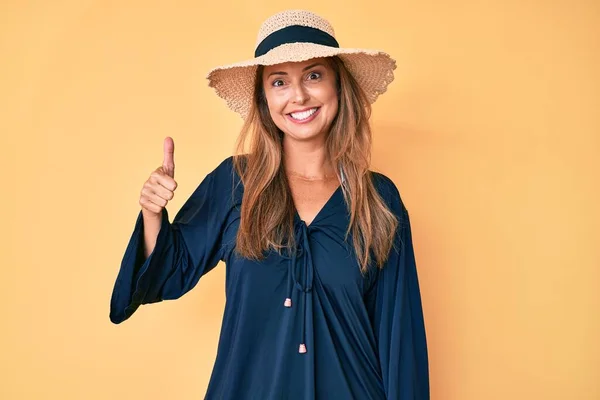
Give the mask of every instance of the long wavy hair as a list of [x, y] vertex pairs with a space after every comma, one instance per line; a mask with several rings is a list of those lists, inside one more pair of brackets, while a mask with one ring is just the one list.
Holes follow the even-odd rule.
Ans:
[[[247, 258], [260, 261], [268, 250], [282, 250], [295, 251], [294, 225], [295, 207], [284, 168], [282, 143], [284, 134], [275, 124], [270, 115], [262, 82], [263, 66], [257, 67], [252, 106], [236, 142], [233, 161], [236, 170], [244, 186], [241, 210], [241, 218], [236, 240], [236, 253]], [[350, 211], [350, 221], [344, 239], [352, 232], [352, 242], [361, 272], [366, 273], [373, 261], [382, 269], [393, 244], [393, 237], [399, 223], [378, 193], [372, 180], [372, 173], [369, 169], [371, 158], [372, 135], [369, 120], [371, 113], [371, 107], [363, 91], [339, 57], [335, 56], [326, 58], [335, 72], [338, 98], [338, 113], [332, 122], [326, 141], [327, 156], [336, 170], [339, 180], [340, 168], [345, 178], [341, 186], [345, 202]]]

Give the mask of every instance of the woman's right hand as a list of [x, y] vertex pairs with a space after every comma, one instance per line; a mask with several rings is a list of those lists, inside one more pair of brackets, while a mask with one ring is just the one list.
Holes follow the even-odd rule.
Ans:
[[162, 165], [152, 172], [150, 176], [144, 184], [141, 193], [139, 203], [141, 206], [144, 217], [155, 218], [161, 217], [162, 211], [173, 197], [177, 184], [174, 178], [174, 143], [172, 137], [167, 137], [164, 141], [164, 156]]

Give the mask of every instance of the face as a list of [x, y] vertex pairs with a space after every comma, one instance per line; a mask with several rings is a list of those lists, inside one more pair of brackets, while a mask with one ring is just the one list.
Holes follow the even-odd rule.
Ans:
[[270, 114], [277, 127], [287, 135], [296, 140], [312, 140], [326, 136], [338, 111], [338, 101], [335, 72], [324, 58], [318, 58], [300, 62], [289, 62], [265, 67], [262, 76], [264, 90]]

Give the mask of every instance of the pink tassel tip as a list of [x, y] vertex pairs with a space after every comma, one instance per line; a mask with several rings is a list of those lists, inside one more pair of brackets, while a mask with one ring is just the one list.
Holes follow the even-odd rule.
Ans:
[[286, 298], [285, 303], [284, 301], [284, 306], [286, 307], [290, 307], [292, 306], [292, 302], [290, 298]]
[[300, 344], [299, 347], [299, 353], [306, 353], [307, 351], [305, 344]]

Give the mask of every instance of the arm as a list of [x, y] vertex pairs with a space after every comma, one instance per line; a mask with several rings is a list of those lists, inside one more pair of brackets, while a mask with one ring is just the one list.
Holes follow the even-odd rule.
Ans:
[[378, 271], [377, 279], [365, 299], [376, 339], [386, 398], [392, 400], [426, 400], [430, 399], [427, 343], [420, 292], [408, 212], [400, 199], [397, 189], [393, 185], [391, 207], [399, 220], [399, 226], [394, 241], [395, 247], [391, 250], [389, 260], [383, 269]]
[[156, 240], [162, 224], [162, 214], [157, 217], [147, 216], [142, 212], [143, 217], [144, 247], [144, 260], [147, 259], [152, 252], [156, 244]]
[[[140, 305], [180, 298], [196, 285], [201, 276], [213, 269], [222, 257], [222, 230], [224, 226], [228, 202], [223, 201], [223, 190], [229, 179], [222, 182], [217, 178], [216, 171], [212, 171], [202, 182], [176, 215], [174, 220], [170, 224], [167, 208], [163, 209], [155, 244], [146, 258], [145, 252], [145, 222], [142, 211], [138, 215], [132, 235], [126, 248], [111, 296], [110, 319], [115, 324], [121, 323], [130, 317]], [[157, 229], [155, 225], [148, 230]]]

